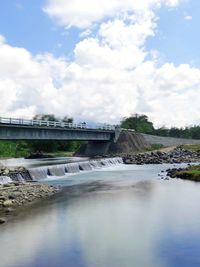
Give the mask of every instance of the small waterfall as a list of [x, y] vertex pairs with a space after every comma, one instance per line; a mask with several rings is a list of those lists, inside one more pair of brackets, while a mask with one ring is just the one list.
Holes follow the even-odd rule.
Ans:
[[65, 166], [63, 165], [55, 165], [57, 166], [52, 166], [48, 168], [49, 172], [50, 175], [53, 176], [64, 176], [65, 174]]
[[[122, 158], [108, 158], [104, 159], [92, 160], [87, 161], [70, 163], [57, 165], [33, 168], [29, 168], [28, 170], [32, 179], [35, 180], [45, 179], [49, 176], [54, 176], [61, 177], [65, 176], [66, 173], [78, 173], [81, 171], [86, 171], [93, 170], [101, 168], [119, 164], [123, 164]], [[23, 176], [22, 179], [26, 180]]]
[[93, 168], [90, 162], [88, 160], [87, 162], [83, 162], [79, 163], [79, 166], [80, 170], [85, 171], [92, 170]]
[[90, 164], [95, 168], [102, 168], [103, 164], [102, 164], [101, 160], [93, 160], [89, 162], [91, 163]]
[[29, 168], [28, 170], [33, 180], [38, 180], [47, 178], [47, 177], [49, 173], [48, 167], [38, 167], [36, 168]]
[[65, 164], [65, 169], [67, 173], [76, 173], [80, 172], [79, 163], [67, 163], [69, 164]]
[[11, 177], [6, 176], [0, 176], [0, 185], [11, 183], [14, 181], [10, 178]]
[[21, 174], [17, 173], [19, 174], [16, 174], [17, 180], [19, 182], [24, 183], [25, 181]]

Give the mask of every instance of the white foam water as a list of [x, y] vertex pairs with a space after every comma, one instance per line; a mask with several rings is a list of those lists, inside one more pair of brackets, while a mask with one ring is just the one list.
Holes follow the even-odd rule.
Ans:
[[66, 173], [76, 173], [80, 172], [79, 163], [67, 163], [69, 164], [65, 164], [65, 167]]
[[0, 184], [7, 184], [13, 182], [11, 178], [7, 176], [0, 176]]

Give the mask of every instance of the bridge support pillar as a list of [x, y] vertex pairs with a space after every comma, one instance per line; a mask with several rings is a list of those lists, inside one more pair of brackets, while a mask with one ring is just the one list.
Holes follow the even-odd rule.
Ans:
[[89, 141], [85, 148], [85, 156], [91, 157], [96, 156], [102, 156], [107, 154], [109, 147], [111, 143], [110, 141]]

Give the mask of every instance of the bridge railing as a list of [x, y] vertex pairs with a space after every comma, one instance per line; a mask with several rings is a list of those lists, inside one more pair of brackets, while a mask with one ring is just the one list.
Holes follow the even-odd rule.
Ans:
[[115, 130], [115, 126], [107, 124], [102, 124], [95, 127], [88, 127], [86, 123], [77, 123], [79, 124], [73, 123], [69, 123], [61, 121], [53, 121], [37, 120], [33, 120], [14, 118], [8, 118], [0, 117], [0, 124], [18, 125], [31, 126], [36, 126], [55, 127], [64, 128], [83, 129], [97, 129], [102, 130], [113, 131]]

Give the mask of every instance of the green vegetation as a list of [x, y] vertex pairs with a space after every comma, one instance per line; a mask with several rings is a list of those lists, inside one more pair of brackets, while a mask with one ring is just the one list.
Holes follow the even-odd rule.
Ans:
[[176, 176], [183, 179], [189, 179], [187, 180], [198, 181], [199, 183], [200, 179], [200, 165], [196, 166], [192, 166], [184, 170], [178, 171], [176, 172]]
[[32, 153], [38, 153], [51, 154], [55, 156], [72, 156], [75, 151], [80, 147], [83, 142], [79, 141], [0, 141], [0, 158], [16, 157], [25, 157], [31, 154]]
[[184, 138], [193, 139], [200, 139], [200, 125], [196, 125], [189, 127], [182, 128], [172, 127], [171, 128], [161, 127], [156, 129], [153, 124], [148, 118], [146, 115], [143, 115], [135, 114], [130, 117], [123, 118], [121, 122], [121, 127], [123, 128], [136, 130], [138, 132], [168, 137]]
[[158, 150], [162, 148], [163, 148], [165, 147], [161, 144], [152, 144], [150, 147], [145, 150], [146, 151], [151, 151]]
[[0, 141], [0, 157], [6, 158], [7, 157], [24, 157], [28, 155], [30, 151], [27, 143], [23, 141]]
[[147, 116], [143, 115], [140, 115], [136, 114], [130, 117], [126, 118], [124, 118], [121, 122], [121, 127], [127, 129], [133, 129], [138, 132], [145, 133], [152, 133], [154, 129], [153, 124], [153, 123], [149, 121]]
[[182, 148], [186, 150], [195, 152], [200, 151], [200, 144], [193, 144], [189, 145], [185, 145], [179, 146]]

